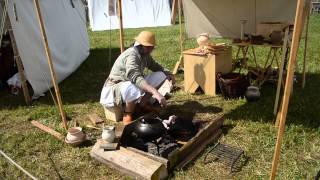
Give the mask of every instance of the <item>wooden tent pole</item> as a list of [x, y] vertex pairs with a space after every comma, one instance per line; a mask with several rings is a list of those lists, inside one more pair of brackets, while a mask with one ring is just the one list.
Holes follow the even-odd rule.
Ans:
[[307, 11], [306, 14], [307, 12], [306, 19], [307, 17], [306, 22], [305, 37], [305, 43], [304, 52], [303, 67], [302, 82], [302, 88], [305, 88], [306, 71], [306, 62], [307, 50], [308, 34], [309, 25], [310, 11], [310, 4], [307, 6], [309, 6], [306, 11]]
[[37, 18], [38, 19], [42, 37], [45, 50], [49, 67], [53, 85], [55, 90], [58, 102], [59, 109], [61, 117], [63, 121], [64, 128], [67, 130], [68, 128], [65, 111], [64, 111], [61, 97], [58, 85], [56, 80], [56, 76], [52, 61], [51, 57], [51, 53], [49, 47], [46, 33], [42, 17], [40, 7], [39, 0], [34, 0], [35, 8], [36, 8]]
[[9, 29], [8, 30], [10, 37], [11, 42], [14, 55], [15, 58], [14, 59], [17, 65], [20, 79], [25, 101], [27, 105], [29, 105], [31, 104], [31, 100], [30, 95], [27, 84], [26, 82], [27, 82], [24, 72], [23, 64], [22, 63], [16, 43], [12, 28], [10, 20], [8, 15], [6, 16]]
[[173, 70], [173, 73], [174, 75], [177, 74], [179, 67], [183, 60], [183, 48], [184, 50], [183, 45], [183, 35], [182, 18], [182, 3], [181, 5], [182, 1], [181, 0], [177, 0], [178, 4], [178, 13], [179, 19], [180, 35], [180, 56], [179, 60], [176, 64]]
[[119, 23], [120, 29], [119, 27], [120, 33], [120, 44], [121, 54], [124, 50], [124, 40], [123, 36], [124, 38], [123, 31], [123, 24], [122, 9], [122, 0], [118, 0], [118, 13]]
[[297, 5], [295, 20], [293, 35], [289, 61], [288, 67], [288, 71], [286, 79], [286, 83], [284, 91], [283, 101], [280, 116], [280, 121], [275, 149], [274, 155], [273, 157], [272, 168], [270, 176], [270, 180], [274, 180], [276, 175], [277, 168], [279, 159], [282, 140], [284, 132], [286, 118], [291, 90], [292, 85], [293, 81], [294, 68], [296, 61], [297, 54], [299, 46], [299, 37], [301, 34], [302, 27], [303, 25], [302, 20], [303, 22], [303, 12], [305, 4], [305, 0], [298, 0]]
[[177, 7], [177, 3], [180, 1], [178, 0], [173, 0], [172, 5], [171, 20], [171, 24], [174, 25], [176, 20], [176, 15]]
[[288, 45], [288, 37], [289, 29], [290, 27], [288, 26], [285, 30], [285, 35], [282, 47], [281, 62], [280, 68], [279, 71], [278, 82], [277, 86], [276, 97], [274, 107], [274, 114], [275, 116], [278, 111], [278, 107], [281, 88], [282, 81], [283, 77], [283, 73], [286, 56], [286, 53]]

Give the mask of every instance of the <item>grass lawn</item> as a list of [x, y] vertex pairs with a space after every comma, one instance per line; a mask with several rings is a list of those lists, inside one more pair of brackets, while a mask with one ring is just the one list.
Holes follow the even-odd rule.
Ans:
[[[212, 97], [201, 94], [186, 94], [183, 90], [183, 73], [177, 75], [178, 84], [182, 89], [174, 93], [169, 107], [180, 112], [180, 116], [209, 119], [217, 110], [222, 110], [225, 114], [226, 120], [223, 131], [221, 142], [242, 148], [250, 159], [240, 172], [231, 174], [220, 164], [211, 163], [204, 165], [203, 161], [204, 153], [209, 150], [210, 146], [182, 171], [175, 171], [169, 178], [179, 179], [268, 179], [270, 172], [277, 131], [274, 125], [273, 106], [276, 88], [275, 84], [265, 84], [261, 89], [262, 97], [257, 103], [249, 103], [244, 99], [226, 101], [220, 96]], [[124, 178], [118, 172], [92, 159], [89, 155], [92, 146], [73, 148], [58, 141], [53, 137], [37, 129], [31, 125], [30, 120], [37, 120], [62, 133], [66, 133], [63, 128], [57, 109], [54, 105], [49, 93], [31, 106], [25, 106], [23, 97], [9, 95], [8, 91], [2, 92], [0, 94], [0, 149], [8, 155], [29, 172], [40, 179], [59, 179], [59, 175], [64, 179], [120, 179]], [[303, 42], [300, 46], [296, 71], [298, 83], [294, 84], [293, 96], [290, 101], [284, 139], [281, 151], [281, 157], [277, 175], [281, 179], [311, 179], [320, 169], [320, 100], [319, 96], [320, 88], [320, 16], [313, 15], [310, 20], [306, 89], [301, 89], [301, 80], [303, 49]], [[63, 100], [67, 114], [70, 119], [69, 123], [71, 127], [77, 120], [82, 127], [89, 123], [87, 113], [96, 113], [103, 117], [103, 110], [98, 102], [102, 86], [115, 59], [119, 55], [118, 40], [118, 31], [105, 31], [103, 32], [89, 32], [91, 46], [90, 55], [77, 71], [64, 81], [60, 85]], [[175, 26], [156, 28], [145, 28], [156, 33], [158, 45], [152, 55], [162, 64], [169, 69], [173, 68], [180, 55], [179, 36], [179, 26]], [[27, 179], [23, 173], [0, 156], [0, 179]], [[126, 47], [132, 44], [132, 40], [142, 29], [130, 29], [125, 31]], [[91, 137], [96, 138], [100, 136], [100, 132], [85, 128], [86, 133]], [[263, 49], [258, 49], [258, 58], [261, 64], [267, 52]], [[194, 39], [186, 40], [185, 48], [194, 48], [196, 43]], [[111, 50], [111, 58], [109, 58], [109, 50]], [[219, 39], [215, 42], [225, 41]]]

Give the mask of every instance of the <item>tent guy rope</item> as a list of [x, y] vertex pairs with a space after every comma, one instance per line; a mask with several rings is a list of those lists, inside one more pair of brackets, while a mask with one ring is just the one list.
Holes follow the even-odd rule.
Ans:
[[24, 169], [18, 164], [15, 162], [1, 150], [0, 149], [0, 154], [4, 156], [9, 162], [15, 166], [20, 170], [30, 177], [31, 179], [36, 180], [38, 179], [32, 175]]

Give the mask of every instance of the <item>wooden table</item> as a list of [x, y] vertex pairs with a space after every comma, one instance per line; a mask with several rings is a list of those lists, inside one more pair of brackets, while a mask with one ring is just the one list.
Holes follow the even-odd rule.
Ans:
[[232, 68], [232, 46], [226, 46], [225, 50], [216, 54], [203, 54], [195, 53], [191, 50], [183, 51], [184, 67], [184, 83], [185, 91], [190, 93], [194, 93], [200, 85], [205, 94], [216, 96], [216, 73], [220, 72], [223, 73], [227, 73], [231, 72]]
[[[257, 44], [245, 43], [247, 42], [243, 43], [233, 43], [232, 45], [237, 47], [237, 51], [235, 59], [237, 60], [241, 58], [242, 59], [245, 61], [249, 59], [248, 58], [249, 50], [251, 50], [253, 56], [253, 60], [255, 64], [256, 67], [260, 67], [259, 66], [257, 62], [257, 59], [255, 51], [256, 46], [257, 47], [262, 47], [269, 48], [268, 55], [265, 61], [263, 68], [267, 68], [269, 65], [272, 66], [273, 62], [276, 61], [278, 67], [280, 67], [279, 60], [279, 56], [281, 52], [282, 45], [263, 44], [259, 45]], [[244, 67], [247, 68], [247, 62], [244, 62]], [[240, 53], [242, 53], [242, 56], [240, 56]]]

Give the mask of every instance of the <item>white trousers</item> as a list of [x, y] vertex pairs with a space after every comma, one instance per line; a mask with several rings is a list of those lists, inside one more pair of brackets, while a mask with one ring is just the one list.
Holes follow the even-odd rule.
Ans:
[[[129, 81], [125, 81], [123, 82], [119, 82], [122, 84], [119, 84], [120, 88], [121, 95], [123, 102], [132, 102], [137, 100], [143, 96], [144, 96], [145, 92]], [[111, 86], [105, 86], [107, 87], [103, 87], [100, 98], [100, 103], [104, 106], [109, 107], [113, 107], [114, 105], [114, 98], [113, 91]], [[166, 79], [166, 75], [162, 72], [158, 71], [159, 72], [154, 72], [147, 76], [145, 78], [148, 84], [155, 88], [160, 86], [164, 81]]]

